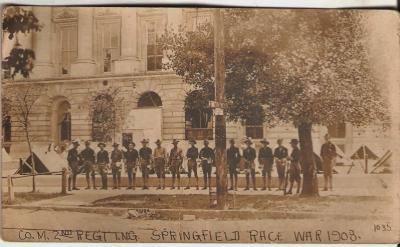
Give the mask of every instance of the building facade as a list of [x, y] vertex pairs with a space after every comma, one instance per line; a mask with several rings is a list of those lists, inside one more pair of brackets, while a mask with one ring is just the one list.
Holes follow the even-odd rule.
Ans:
[[[17, 78], [12, 81], [5, 78], [2, 86], [14, 86], [29, 84], [43, 85], [46, 89], [35, 104], [31, 119], [32, 138], [35, 146], [47, 146], [51, 143], [57, 145], [74, 139], [125, 143], [128, 139], [137, 142], [144, 138], [149, 138], [152, 143], [159, 138], [169, 144], [172, 139], [185, 140], [192, 139], [213, 139], [214, 124], [212, 111], [202, 112], [184, 112], [184, 101], [189, 89], [173, 72], [162, 69], [162, 63], [167, 61], [166, 55], [159, 46], [158, 39], [167, 27], [178, 28], [180, 24], [191, 30], [201, 23], [212, 20], [212, 12], [207, 9], [153, 8], [98, 8], [84, 7], [80, 8], [66, 7], [31, 7], [36, 16], [44, 26], [40, 32], [19, 36], [19, 43], [26, 48], [32, 48], [36, 54], [35, 66], [30, 79]], [[313, 134], [315, 149], [319, 149], [325, 133], [330, 133], [334, 141], [344, 152], [349, 154], [361, 144], [383, 143], [386, 137], [383, 124], [360, 129], [345, 123], [339, 123], [334, 126], [315, 126]], [[268, 137], [274, 145], [277, 138], [291, 139], [297, 137], [297, 130], [291, 126], [283, 126], [268, 128], [264, 123], [227, 123], [227, 137], [240, 140], [247, 135], [256, 140]], [[118, 124], [111, 133], [98, 137], [101, 121], [93, 108], [93, 101], [107, 99], [102, 97], [113, 90], [118, 90]], [[17, 154], [27, 152], [25, 137], [14, 117], [10, 116], [9, 121], [3, 124], [4, 142], [11, 152]], [[8, 34], [3, 34], [3, 57], [7, 55], [16, 41], [4, 38]]]

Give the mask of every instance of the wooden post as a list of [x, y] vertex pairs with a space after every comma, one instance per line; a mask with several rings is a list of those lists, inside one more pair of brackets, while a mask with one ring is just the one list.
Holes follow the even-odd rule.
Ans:
[[61, 194], [67, 194], [67, 170], [66, 168], [62, 168], [61, 181]]
[[12, 204], [14, 200], [15, 197], [14, 192], [12, 179], [11, 175], [9, 175], [7, 176], [8, 192], [8, 204]]
[[365, 156], [365, 174], [368, 174], [368, 154], [364, 154]]
[[216, 173], [216, 184], [217, 206], [220, 209], [227, 209], [227, 176], [226, 153], [226, 127], [224, 107], [225, 99], [225, 67], [224, 44], [223, 14], [220, 8], [214, 8], [214, 50], [215, 82], [215, 100], [217, 104], [215, 111], [215, 151]]

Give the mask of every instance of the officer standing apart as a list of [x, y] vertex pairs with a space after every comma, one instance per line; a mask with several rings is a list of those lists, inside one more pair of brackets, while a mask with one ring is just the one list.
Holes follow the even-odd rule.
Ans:
[[255, 173], [255, 164], [254, 160], [256, 159], [256, 150], [252, 147], [251, 146], [252, 142], [249, 138], [244, 141], [247, 146], [243, 151], [244, 164], [246, 177], [246, 186], [245, 190], [249, 190], [250, 178], [251, 175], [253, 186], [253, 190], [257, 190], [256, 186]]
[[275, 148], [274, 153], [275, 161], [278, 175], [279, 183], [277, 190], [281, 190], [285, 189], [283, 187], [285, 179], [286, 166], [288, 155], [288, 149], [282, 145], [283, 139], [282, 140], [281, 138], [277, 140], [278, 146], [279, 147]]
[[214, 162], [215, 158], [215, 156], [214, 151], [208, 146], [210, 142], [206, 139], [205, 141], [204, 139], [204, 146], [200, 151], [199, 158], [200, 156], [202, 168], [204, 180], [204, 185], [203, 190], [207, 189], [207, 186], [211, 188], [211, 178], [212, 166]]
[[324, 191], [328, 191], [328, 182], [330, 190], [334, 189], [333, 188], [332, 183], [332, 174], [334, 166], [335, 166], [337, 153], [336, 154], [336, 149], [334, 144], [330, 142], [330, 138], [329, 134], [325, 134], [325, 143], [321, 146], [321, 150], [320, 155], [322, 159], [323, 163], [324, 177]]
[[122, 164], [123, 154], [121, 150], [118, 149], [119, 145], [118, 143], [114, 143], [113, 146], [114, 149], [113, 150], [111, 153], [111, 165], [113, 180], [113, 189], [120, 189], [121, 181], [121, 174]]
[[138, 151], [134, 149], [135, 145], [136, 144], [132, 142], [128, 144], [128, 150], [124, 153], [125, 161], [125, 171], [127, 172], [128, 178], [128, 185], [127, 189], [135, 189], [135, 181], [136, 177], [137, 161], [139, 156]]
[[198, 178], [197, 169], [197, 161], [199, 154], [198, 148], [196, 146], [195, 148], [196, 141], [194, 140], [190, 140], [189, 143], [191, 146], [187, 151], [186, 156], [188, 160], [187, 162], [188, 172], [188, 185], [184, 188], [186, 189], [190, 189], [190, 184], [192, 170], [196, 180], [196, 189], [199, 190]]
[[163, 183], [163, 184], [162, 188], [165, 189], [165, 166], [167, 159], [167, 153], [165, 148], [161, 146], [161, 142], [162, 143], [159, 139], [154, 143], [158, 146], [154, 149], [153, 155], [154, 157], [155, 170], [157, 175], [158, 181], [159, 182], [158, 185], [157, 189], [161, 189], [161, 178]]
[[180, 189], [180, 168], [182, 164], [183, 160], [183, 153], [182, 149], [178, 148], [177, 144], [178, 146], [179, 141], [175, 139], [172, 140], [173, 147], [170, 152], [169, 159], [169, 168], [172, 174], [172, 184], [171, 189], [174, 189], [175, 187], [175, 179], [177, 176], [178, 180], [178, 189]]
[[235, 146], [235, 142], [233, 138], [230, 141], [230, 146], [227, 150], [227, 160], [229, 171], [230, 179], [230, 183], [231, 185], [229, 190], [233, 190], [237, 191], [237, 186], [238, 174], [239, 164], [241, 157], [239, 149]]
[[143, 190], [148, 189], [147, 183], [149, 175], [149, 170], [152, 160], [152, 152], [151, 148], [147, 147], [147, 144], [150, 142], [146, 139], [144, 139], [140, 142], [142, 143], [142, 147], [139, 151], [139, 155], [141, 168], [143, 181], [143, 186], [142, 188]]
[[269, 143], [265, 138], [260, 142], [264, 145], [259, 149], [258, 159], [259, 163], [260, 164], [262, 168], [263, 186], [262, 190], [266, 190], [267, 180], [266, 182], [266, 177], [268, 177], [268, 190], [271, 191], [271, 182], [272, 178], [271, 175], [274, 157], [273, 156], [272, 150], [268, 145]]
[[110, 161], [108, 152], [105, 150], [104, 149], [106, 145], [102, 142], [98, 143], [98, 145], [100, 149], [97, 154], [97, 163], [98, 167], [102, 182], [102, 187], [101, 189], [107, 190], [108, 188], [107, 174], [108, 172], [108, 165]]
[[79, 190], [76, 186], [76, 178], [79, 171], [79, 156], [77, 148], [80, 145], [78, 141], [74, 141], [72, 142], [73, 146], [68, 152], [67, 160], [68, 162], [70, 173], [68, 179], [68, 190], [71, 191], [71, 181], [72, 183], [72, 189], [75, 190]]
[[93, 187], [96, 191], [95, 176], [96, 167], [95, 162], [95, 154], [94, 150], [90, 147], [90, 141], [85, 141], [85, 149], [82, 150], [80, 154], [81, 159], [82, 159], [85, 170], [86, 180], [87, 185], [86, 189], [90, 189], [90, 176], [91, 178]]
[[290, 166], [289, 170], [290, 178], [290, 188], [287, 194], [292, 194], [292, 190], [294, 181], [296, 181], [297, 185], [297, 190], [296, 194], [300, 192], [301, 174], [301, 168], [300, 164], [301, 160], [301, 155], [300, 150], [298, 147], [298, 140], [296, 139], [292, 139], [290, 143], [292, 147], [292, 152], [290, 156]]

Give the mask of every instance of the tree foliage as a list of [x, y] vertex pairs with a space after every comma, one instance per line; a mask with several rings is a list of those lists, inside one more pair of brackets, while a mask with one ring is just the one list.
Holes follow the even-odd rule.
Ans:
[[[327, 125], [345, 121], [357, 125], [364, 125], [377, 120], [383, 120], [387, 116], [386, 103], [381, 96], [376, 80], [370, 70], [369, 58], [364, 38], [363, 15], [360, 11], [267, 10], [227, 10], [224, 15], [226, 82], [226, 97], [228, 120], [244, 119], [255, 116], [272, 125], [281, 122], [293, 123], [297, 126], [300, 122]], [[167, 51], [169, 62], [164, 65], [166, 69], [171, 69], [195, 90], [202, 90], [203, 101], [213, 100], [214, 94], [213, 28], [211, 23], [199, 26], [194, 32], [182, 27], [178, 30], [167, 30], [162, 39], [163, 49]]]
[[[192, 31], [181, 27], [177, 30], [167, 30], [161, 39], [163, 49], [167, 51], [168, 63], [164, 64], [164, 68], [171, 69], [183, 78], [184, 82], [192, 86], [191, 90], [187, 94], [197, 91], [198, 101], [188, 100], [185, 101], [185, 109], [191, 109], [194, 107], [207, 107], [210, 100], [214, 100], [214, 55], [213, 57], [214, 48], [213, 27], [210, 22], [205, 24], [199, 25], [197, 29]], [[238, 41], [237, 35], [232, 32], [233, 27], [241, 21], [249, 19], [249, 11], [241, 10], [228, 9], [225, 14], [226, 18], [224, 23], [225, 27], [225, 45], [226, 87], [226, 96], [227, 112], [229, 120], [240, 120], [238, 119], [249, 117], [249, 109], [258, 107], [262, 104], [260, 98], [252, 98], [256, 90], [254, 82], [260, 81], [266, 71], [265, 66], [267, 57], [263, 56], [255, 49], [253, 44]]]
[[118, 88], [110, 88], [94, 93], [90, 102], [90, 107], [89, 114], [92, 120], [92, 136], [93, 140], [98, 141], [109, 142], [115, 138], [115, 133], [117, 129], [122, 121], [122, 116], [120, 107], [123, 103], [123, 97], [119, 97], [120, 89]]
[[15, 75], [20, 74], [25, 78], [29, 77], [30, 73], [33, 68], [33, 61], [35, 58], [35, 54], [33, 50], [21, 47], [18, 41], [18, 34], [22, 34], [25, 35], [31, 32], [36, 32], [40, 31], [42, 27], [39, 23], [39, 21], [31, 10], [27, 10], [21, 7], [15, 6], [10, 6], [3, 9], [3, 32], [8, 33], [8, 38], [11, 40], [15, 39], [15, 44], [9, 55], [4, 59], [3, 66], [6, 69], [12, 69], [11, 77], [14, 79]]

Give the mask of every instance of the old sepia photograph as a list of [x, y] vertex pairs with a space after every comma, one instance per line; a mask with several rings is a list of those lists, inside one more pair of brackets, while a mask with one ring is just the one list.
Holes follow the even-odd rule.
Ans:
[[2, 114], [1, 157], [1, 240], [15, 242], [174, 243], [398, 243], [400, 239], [399, 193], [400, 99], [399, 69], [400, 65], [399, 14], [395, 10], [238, 8], [161, 6], [157, 7], [111, 6], [32, 6], [2, 5], [1, 110]]

